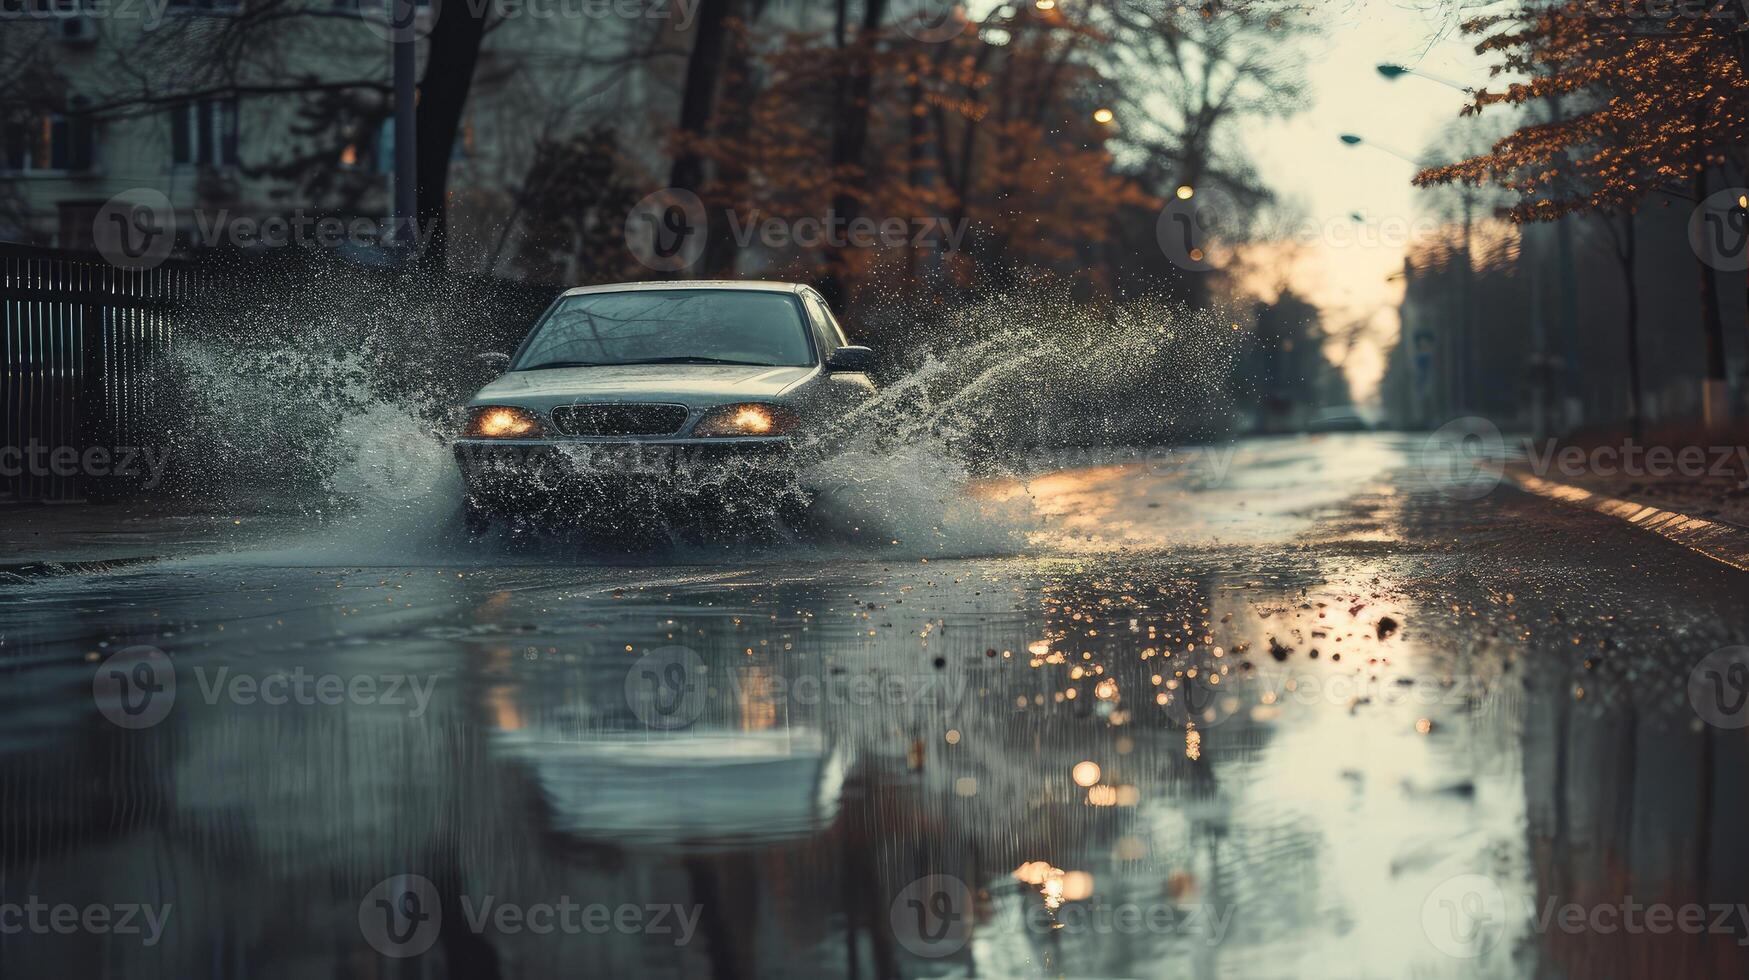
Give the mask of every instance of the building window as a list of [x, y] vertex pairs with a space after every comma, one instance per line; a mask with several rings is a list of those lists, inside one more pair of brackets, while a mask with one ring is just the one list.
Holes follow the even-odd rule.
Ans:
[[46, 114], [7, 123], [4, 129], [4, 169], [10, 172], [21, 173], [55, 172], [74, 173], [90, 171], [94, 161], [93, 126], [88, 119], [57, 114]]
[[238, 126], [237, 103], [235, 99], [201, 99], [176, 105], [171, 110], [173, 160], [175, 164], [213, 167], [235, 165], [238, 161]]
[[395, 154], [395, 141], [394, 120], [392, 116], [383, 120], [379, 123], [375, 162], [377, 174], [392, 174], [394, 170]]

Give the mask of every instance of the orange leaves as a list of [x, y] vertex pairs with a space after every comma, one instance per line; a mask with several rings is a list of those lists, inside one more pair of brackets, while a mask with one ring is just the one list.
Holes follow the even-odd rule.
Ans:
[[1556, 8], [1530, 2], [1512, 18], [1495, 17], [1465, 24], [1466, 34], [1486, 34], [1475, 47], [1479, 54], [1501, 56], [1496, 73], [1530, 75], [1498, 92], [1478, 91], [1464, 111], [1467, 116], [1497, 105], [1547, 105], [1538, 115], [1553, 121], [1528, 124], [1495, 145], [1490, 154], [1421, 172], [1415, 180], [1420, 185], [1488, 180], [1521, 194], [1524, 199], [1512, 212], [1515, 221], [1548, 220], [1576, 210], [1630, 208], [1647, 195], [1690, 178], [1697, 167], [1749, 138], [1749, 85], [1733, 39], [1696, 20], [1671, 20], [1660, 27], [1634, 22], [1596, 6], [1577, 4]]

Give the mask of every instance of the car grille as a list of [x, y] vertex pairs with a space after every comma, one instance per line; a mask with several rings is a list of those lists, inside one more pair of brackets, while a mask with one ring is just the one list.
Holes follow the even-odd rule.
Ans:
[[562, 434], [570, 436], [643, 436], [670, 435], [678, 432], [687, 419], [688, 411], [684, 405], [660, 404], [601, 404], [562, 406], [551, 410], [553, 421]]

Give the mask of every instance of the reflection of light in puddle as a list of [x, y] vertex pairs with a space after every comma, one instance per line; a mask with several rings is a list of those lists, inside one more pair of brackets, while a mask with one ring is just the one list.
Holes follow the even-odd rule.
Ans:
[[1094, 894], [1094, 877], [1086, 871], [1065, 871], [1045, 861], [1028, 861], [1019, 866], [1011, 875], [1019, 882], [1037, 887], [1046, 907], [1055, 911], [1066, 901], [1084, 901]]
[[[1361, 484], [1365, 495], [1388, 497], [1388, 485], [1367, 482], [1402, 466], [1406, 458], [1399, 445], [1374, 438], [1310, 440], [1296, 437], [1250, 439], [1226, 447], [1181, 447], [1171, 452], [1184, 461], [1134, 462], [1069, 469], [1021, 479], [979, 481], [969, 489], [975, 499], [1000, 503], [1026, 499], [1049, 526], [1027, 534], [1030, 547], [1071, 552], [1103, 552], [1128, 547], [1151, 547], [1245, 541], [1275, 541], [1312, 528], [1318, 511], [1337, 506], [1354, 495]], [[1372, 528], [1356, 531], [1362, 540], [1393, 541], [1391, 533]]]

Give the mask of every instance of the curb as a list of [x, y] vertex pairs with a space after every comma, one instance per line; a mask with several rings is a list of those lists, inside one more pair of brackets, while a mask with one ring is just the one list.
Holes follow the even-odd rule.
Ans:
[[1572, 486], [1508, 470], [1503, 475], [1515, 486], [1525, 492], [1620, 519], [1740, 571], [1749, 571], [1749, 529], [1734, 524], [1694, 517], [1640, 503], [1604, 496]]

